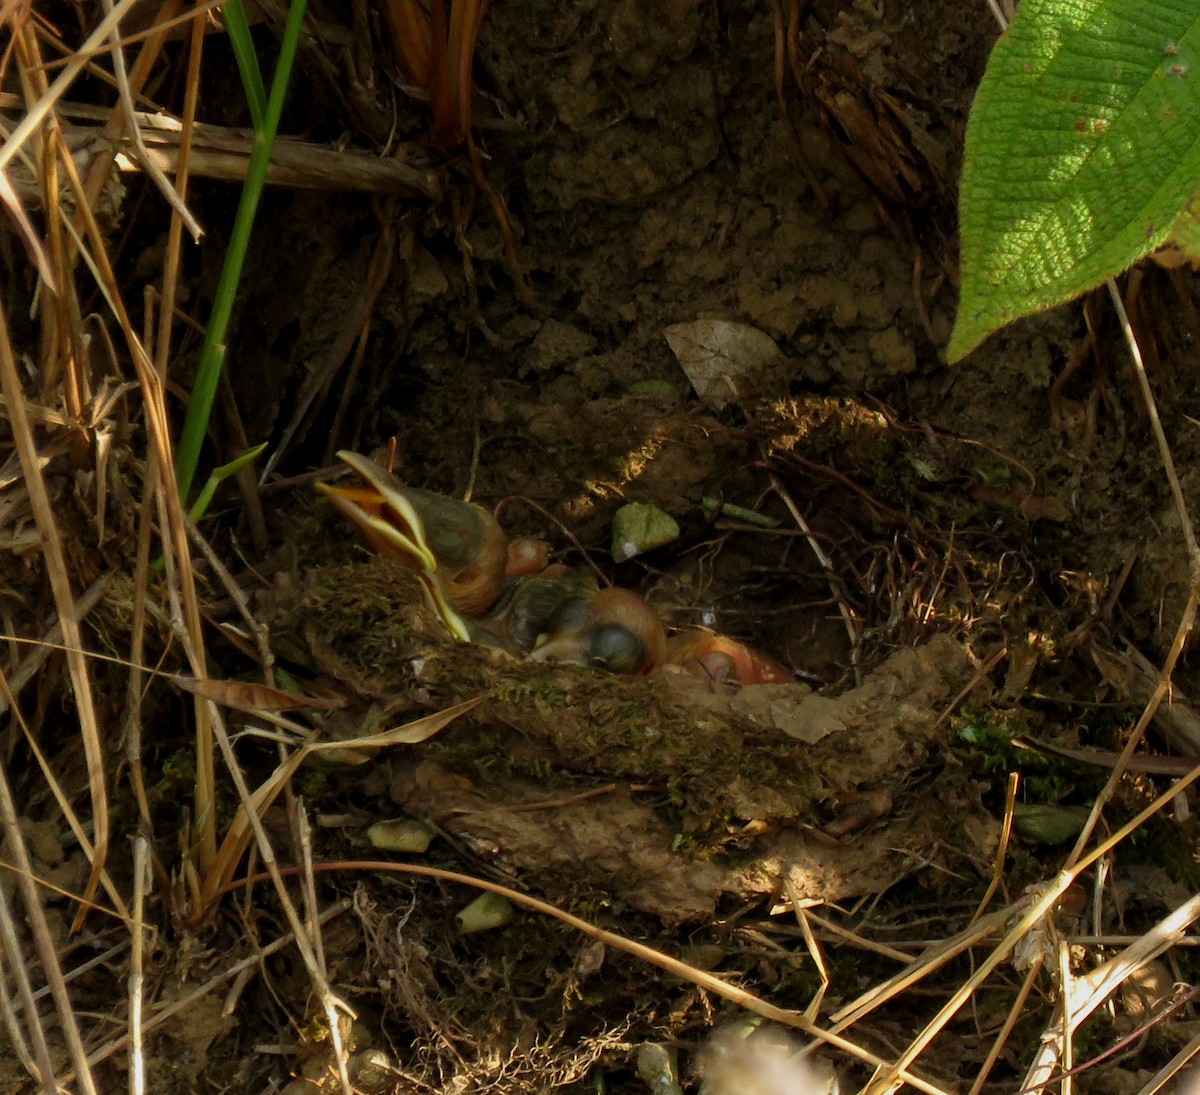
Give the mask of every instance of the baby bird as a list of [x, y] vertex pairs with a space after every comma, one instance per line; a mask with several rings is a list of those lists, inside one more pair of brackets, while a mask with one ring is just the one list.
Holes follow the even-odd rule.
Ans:
[[531, 656], [539, 661], [583, 664], [625, 675], [640, 675], [648, 672], [662, 663], [666, 653], [666, 635], [660, 618], [644, 599], [631, 591], [618, 588], [608, 588], [586, 595], [566, 599], [551, 621], [544, 637], [536, 643]]
[[794, 683], [795, 675], [779, 662], [744, 644], [726, 636], [698, 629], [676, 633], [669, 641], [665, 660], [666, 664], [676, 666], [695, 676], [721, 681], [730, 681], [741, 684]]
[[501, 595], [512, 554], [518, 567], [534, 565], [528, 551], [511, 551], [508, 538], [493, 516], [484, 508], [417, 488], [405, 487], [374, 460], [346, 450], [337, 455], [361, 477], [365, 486], [347, 487], [316, 484], [334, 506], [356, 526], [379, 555], [397, 559], [417, 571], [434, 608], [459, 640], [470, 641], [469, 630], [462, 617], [478, 616], [487, 611]]
[[316, 484], [334, 506], [354, 524], [378, 553], [415, 569], [435, 610], [458, 640], [488, 644], [538, 661], [582, 664], [624, 675], [640, 675], [667, 663], [700, 677], [744, 683], [789, 683], [795, 678], [785, 666], [735, 640], [702, 630], [684, 631], [668, 641], [659, 616], [641, 596], [623, 588], [601, 588], [591, 571], [549, 564], [549, 548], [539, 540], [521, 539], [510, 541], [492, 514], [480, 506], [404, 485], [374, 460], [343, 450], [337, 455], [360, 476], [363, 485], [350, 487]]

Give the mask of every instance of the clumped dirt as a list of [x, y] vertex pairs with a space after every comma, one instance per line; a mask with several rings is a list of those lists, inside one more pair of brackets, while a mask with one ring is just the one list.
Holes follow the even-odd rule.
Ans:
[[[522, 300], [495, 219], [460, 163], [429, 152], [421, 107], [403, 94], [385, 51], [375, 57], [377, 102], [394, 108], [396, 148], [445, 178], [443, 204], [275, 190], [261, 209], [230, 338], [229, 389], [212, 456], [267, 438], [276, 454], [260, 525], [228, 512], [211, 525], [283, 669], [345, 702], [313, 723], [350, 752], [296, 778], [315, 820], [318, 860], [377, 858], [364, 836], [370, 823], [402, 813], [438, 834], [426, 861], [504, 881], [804, 1009], [819, 986], [779, 902], [811, 903], [898, 945], [838, 950], [828, 1012], [893, 972], [906, 943], [965, 925], [992, 877], [1008, 768], [1021, 767], [1034, 804], [1078, 807], [1103, 776], [1016, 753], [1014, 735], [1119, 749], [1131, 700], [1099, 669], [1126, 639], [1153, 658], [1165, 651], [1187, 589], [1187, 569], [1172, 508], [1106, 305], [1098, 299], [1011, 326], [954, 369], [942, 360], [956, 301], [955, 189], [967, 112], [995, 33], [986, 11], [950, 3], [807, 3], [790, 51], [779, 52], [773, 5], [501, 0], [490, 9], [477, 57], [476, 127], [490, 184], [508, 201], [530, 298]], [[347, 896], [350, 912], [325, 925], [331, 979], [362, 1012], [350, 1039], [361, 1089], [541, 1091], [604, 1082], [611, 1091], [638, 1091], [636, 1045], [668, 1041], [689, 1060], [725, 1005], [613, 954], [525, 911], [501, 932], [462, 937], [453, 916], [469, 899], [459, 887], [353, 873], [321, 875], [323, 897]], [[671, 627], [702, 624], [754, 643], [796, 671], [798, 684], [735, 688], [665, 671], [637, 680], [531, 663], [447, 639], [409, 574], [371, 558], [299, 477], [332, 463], [335, 450], [379, 451], [389, 441], [405, 481], [494, 507], [509, 532], [543, 535], [572, 566], [592, 558], [612, 582], [640, 590]], [[306, 1082], [289, 1093], [337, 1089], [302, 967], [283, 950], [224, 1012], [209, 1003], [155, 1036], [155, 1091]], [[1183, 416], [1198, 416], [1192, 274], [1148, 268], [1135, 275], [1134, 319], [1156, 334], [1149, 352], [1183, 470], [1197, 453]], [[158, 954], [158, 1000], [182, 997], [245, 944], [283, 933], [280, 912], [260, 890], [242, 925], [169, 926]], [[371, 148], [361, 115], [333, 96], [351, 56], [329, 48], [334, 72], [305, 55], [284, 130]], [[774, 347], [747, 369], [732, 355], [710, 391], [693, 385], [666, 332], [700, 320], [740, 324]], [[189, 259], [182, 306], [207, 315], [234, 198], [227, 184], [198, 181], [191, 200], [211, 239]], [[186, 822], [187, 739], [174, 732], [146, 747], [163, 857]], [[620, 565], [607, 557], [609, 520], [622, 501], [652, 502], [680, 521], [678, 541]], [[166, 231], [144, 193], [127, 219], [120, 258], [130, 300], [154, 274]], [[483, 703], [423, 744], [356, 756], [352, 739], [482, 695]], [[945, 1084], [983, 1059], [1006, 1005], [984, 999], [978, 1022], [951, 1026], [960, 1044], [928, 1065]], [[855, 1029], [877, 1052], [895, 1055], [939, 1006], [908, 998]], [[83, 856], [43, 821], [29, 821], [40, 873], [78, 891]], [[128, 601], [115, 581], [90, 626], [117, 651], [127, 650]], [[1055, 853], [1019, 836], [1005, 885], [1016, 894]], [[325, 42], [350, 42], [351, 5], [312, 2]], [[108, 557], [132, 543], [134, 500], [116, 499]], [[59, 479], [65, 517], [97, 487]], [[246, 767], [266, 779], [276, 754], [247, 742]], [[246, 670], [245, 644], [217, 645], [229, 676]], [[23, 540], [6, 575], [15, 589], [36, 548]], [[177, 726], [178, 701], [150, 695], [148, 712]], [[1022, 1061], [1002, 1061], [989, 1091], [1011, 1090]], [[211, 618], [234, 620], [210, 573]], [[763, 525], [722, 514], [721, 502], [757, 512]], [[1026, 1034], [1035, 1040], [1050, 1010], [1045, 1001]], [[1177, 853], [1187, 833], [1151, 836]], [[1130, 926], [1152, 914], [1130, 897]], [[280, 806], [267, 816], [273, 832], [287, 831]]]

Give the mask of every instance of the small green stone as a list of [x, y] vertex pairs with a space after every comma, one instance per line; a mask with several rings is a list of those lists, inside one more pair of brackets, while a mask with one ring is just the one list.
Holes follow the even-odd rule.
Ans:
[[630, 503], [620, 508], [613, 517], [611, 529], [612, 539], [612, 554], [615, 561], [622, 562], [640, 554], [676, 540], [680, 534], [680, 528], [674, 518], [651, 504], [641, 503]]

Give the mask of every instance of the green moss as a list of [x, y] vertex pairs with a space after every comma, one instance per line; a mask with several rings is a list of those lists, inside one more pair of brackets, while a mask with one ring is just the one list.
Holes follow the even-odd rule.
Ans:
[[1040, 803], [1057, 802], [1078, 780], [1079, 766], [1063, 758], [1053, 757], [1014, 746], [1012, 740], [1028, 732], [1027, 717], [1023, 711], [988, 708], [966, 714], [955, 721], [953, 743], [962, 756], [983, 776], [1002, 776], [1012, 771], [1020, 771], [1023, 776], [1023, 793], [1026, 801]]
[[493, 696], [498, 702], [520, 708], [532, 705], [541, 705], [559, 708], [565, 706], [569, 698], [566, 690], [550, 680], [538, 680], [511, 684], [499, 687], [493, 691]]
[[746, 818], [769, 820], [808, 817], [823, 785], [817, 765], [777, 732], [739, 720], [718, 705], [712, 712], [688, 702], [661, 677], [621, 678], [581, 667], [549, 665], [511, 658], [489, 647], [454, 643], [422, 627], [432, 621], [411, 572], [378, 560], [323, 569], [311, 575], [293, 616], [323, 669], [349, 681], [358, 693], [388, 704], [399, 698], [405, 710], [419, 713], [485, 694], [486, 702], [455, 728], [422, 746], [431, 759], [503, 794], [506, 780], [560, 786], [590, 786], [597, 778], [665, 788], [669, 801], [671, 829], [699, 845], [724, 843], [728, 826]]
[[429, 639], [417, 634], [412, 627], [412, 607], [421, 605], [424, 594], [412, 572], [382, 560], [327, 568], [313, 574], [297, 613], [303, 621], [320, 621], [319, 639], [352, 667], [366, 674], [411, 675], [411, 659]]

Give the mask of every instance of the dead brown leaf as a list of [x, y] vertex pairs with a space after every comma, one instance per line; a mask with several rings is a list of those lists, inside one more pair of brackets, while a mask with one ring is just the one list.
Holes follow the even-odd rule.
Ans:
[[344, 707], [345, 698], [335, 696], [323, 697], [292, 693], [262, 683], [211, 679], [199, 679], [184, 675], [172, 675], [171, 679], [177, 687], [223, 706], [246, 712], [265, 711], [288, 711], [309, 708], [331, 710]]

